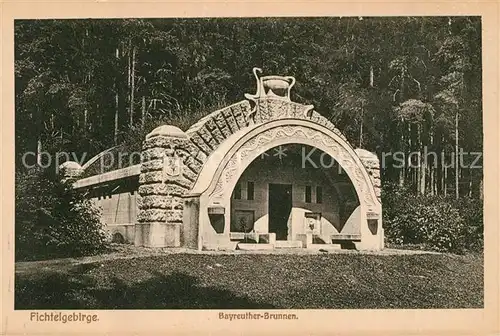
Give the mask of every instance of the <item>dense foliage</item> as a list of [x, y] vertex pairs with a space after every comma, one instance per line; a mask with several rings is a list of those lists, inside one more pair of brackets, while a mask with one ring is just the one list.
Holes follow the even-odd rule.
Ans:
[[442, 196], [423, 196], [393, 185], [389, 185], [385, 187], [383, 199], [384, 209], [384, 232], [388, 242], [397, 245], [417, 245], [438, 251], [461, 253], [468, 251], [482, 251], [483, 245], [483, 205], [481, 200], [465, 197], [457, 201], [451, 198], [446, 198]]
[[59, 182], [46, 171], [34, 169], [22, 174], [16, 175], [16, 225], [15, 229], [16, 245], [16, 260], [52, 258], [53, 257], [91, 255], [100, 252], [106, 247], [107, 237], [100, 221], [98, 209], [92, 205], [90, 201], [64, 184]]
[[455, 194], [479, 196], [483, 169], [467, 169], [474, 157], [466, 154], [463, 167], [449, 167], [459, 147], [465, 152], [482, 152], [481, 59], [481, 22], [479, 17], [327, 17], [321, 18], [261, 18], [69, 20], [16, 20], [15, 32], [16, 112], [16, 146], [18, 167], [23, 153], [40, 151], [87, 153], [87, 159], [105, 149], [125, 142], [129, 151], [138, 150], [145, 134], [157, 123], [170, 123], [185, 129], [201, 117], [220, 107], [242, 100], [244, 93], [256, 90], [252, 70], [255, 66], [263, 68], [265, 74], [294, 75], [298, 81], [292, 92], [294, 101], [313, 105], [344, 133], [352, 144], [381, 154], [400, 152], [404, 153], [432, 151], [443, 155], [445, 165], [440, 158], [431, 158], [429, 162], [417, 162], [413, 156], [413, 167], [396, 168], [389, 157], [382, 172], [384, 181], [397, 181], [423, 194]]
[[461, 217], [465, 222], [465, 226], [462, 238], [465, 248], [474, 251], [482, 251], [484, 246], [484, 232], [483, 209], [483, 200], [469, 197], [463, 197], [453, 201], [453, 205], [459, 212]]

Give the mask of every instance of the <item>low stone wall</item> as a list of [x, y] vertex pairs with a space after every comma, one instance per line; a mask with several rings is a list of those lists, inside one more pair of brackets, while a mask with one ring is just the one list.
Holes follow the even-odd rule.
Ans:
[[112, 242], [116, 243], [135, 244], [135, 223], [133, 224], [126, 224], [108, 225], [107, 230], [111, 238]]

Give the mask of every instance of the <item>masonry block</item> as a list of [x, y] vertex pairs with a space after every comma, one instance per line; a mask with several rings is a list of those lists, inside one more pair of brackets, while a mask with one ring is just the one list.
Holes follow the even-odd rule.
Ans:
[[144, 161], [141, 165], [141, 173], [144, 173], [154, 171], [162, 170], [164, 164], [162, 159], [152, 159], [152, 160], [145, 162]]
[[139, 194], [143, 196], [150, 195], [161, 195], [180, 196], [184, 194], [187, 190], [187, 188], [183, 186], [175, 184], [168, 184], [168, 185], [161, 183], [152, 184], [142, 185], [139, 186]]
[[169, 148], [168, 149], [162, 148], [149, 148], [142, 151], [142, 158], [143, 162], [145, 162], [156, 159], [162, 159], [165, 155], [169, 155], [173, 154], [173, 150]]
[[190, 139], [194, 145], [198, 148], [206, 155], [208, 155], [212, 150], [206, 143], [198, 133], [193, 133], [190, 137]]
[[172, 199], [171, 197], [156, 195], [147, 195], [142, 197], [142, 204], [141, 209], [167, 209], [171, 208], [172, 204]]
[[240, 129], [246, 127], [247, 121], [245, 113], [247, 113], [247, 111], [243, 110], [241, 106], [237, 105], [234, 105], [232, 108], [232, 113], [237, 125], [238, 129]]
[[[208, 129], [204, 126], [205, 127], [200, 128], [197, 133], [202, 138], [205, 143], [209, 143], [212, 138], [212, 135], [209, 129]], [[211, 150], [214, 148], [210, 148]]]
[[139, 177], [139, 183], [142, 184], [159, 182], [163, 182], [164, 180], [164, 175], [162, 171], [153, 171], [151, 172], [141, 173]]
[[225, 111], [224, 116], [225, 120], [232, 133], [233, 133], [240, 129], [239, 128], [238, 124], [231, 112], [231, 109], [227, 109], [227, 115]]
[[228, 138], [232, 133], [231, 129], [228, 126], [225, 119], [223, 114], [221, 113], [220, 113], [215, 116], [215, 121], [217, 125], [217, 126], [221, 131], [224, 137], [224, 138]]
[[165, 222], [167, 215], [166, 210], [162, 209], [140, 209], [140, 210], [137, 217], [138, 222], [142, 223], [149, 222]]

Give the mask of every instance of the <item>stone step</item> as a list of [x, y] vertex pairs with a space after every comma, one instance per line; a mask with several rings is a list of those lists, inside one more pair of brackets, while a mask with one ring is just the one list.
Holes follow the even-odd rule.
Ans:
[[238, 243], [237, 248], [239, 250], [246, 250], [250, 251], [261, 250], [271, 250], [275, 247], [274, 246], [273, 244], [265, 244], [245, 243]]
[[217, 243], [211, 244], [204, 244], [203, 246], [203, 250], [208, 251], [232, 251], [236, 249], [238, 242], [227, 242], [229, 243], [215, 244]]
[[341, 250], [341, 245], [339, 244], [309, 244], [307, 247], [308, 250], [320, 250], [320, 249], [328, 251], [332, 251]]
[[275, 244], [275, 248], [301, 248], [303, 247], [302, 242], [297, 240], [293, 241], [283, 240], [276, 240]]

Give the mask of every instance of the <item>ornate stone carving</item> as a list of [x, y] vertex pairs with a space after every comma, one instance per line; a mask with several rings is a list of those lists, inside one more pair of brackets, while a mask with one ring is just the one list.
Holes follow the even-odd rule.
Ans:
[[286, 126], [280, 126], [266, 130], [254, 136], [244, 143], [231, 157], [224, 167], [213, 191], [210, 196], [219, 199], [223, 199], [232, 193], [232, 187], [243, 171], [241, 171], [262, 152], [262, 148], [266, 148], [274, 142], [278, 142], [282, 139], [290, 139], [297, 143], [306, 142], [319, 144], [315, 147], [322, 149], [333, 157], [343, 168], [350, 178], [360, 198], [368, 207], [377, 208], [377, 198], [371, 186], [371, 181], [355, 152], [351, 152], [346, 148], [347, 144], [342, 144], [333, 138], [323, 133], [308, 127], [296, 125], [290, 125]]
[[244, 94], [247, 99], [253, 100], [265, 97], [279, 97], [283, 99], [290, 100], [290, 89], [294, 86], [295, 82], [295, 78], [290, 76], [285, 77], [281, 76], [269, 76], [259, 77], [258, 73], [262, 73], [262, 69], [255, 67], [253, 69], [253, 73], [256, 79], [256, 92], [254, 95], [248, 94]]
[[298, 118], [311, 119], [312, 113], [313, 105], [303, 105], [291, 102], [290, 96], [290, 92], [296, 81], [294, 77], [288, 76], [269, 76], [259, 77], [259, 73], [263, 73], [261, 68], [254, 68], [253, 71], [256, 81], [257, 88], [255, 94], [245, 94], [245, 97], [255, 105], [248, 114], [248, 123], [262, 123], [267, 121], [285, 118]]

